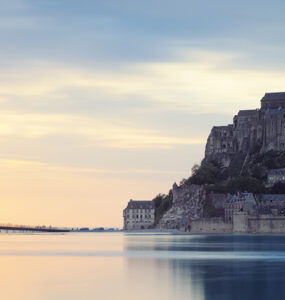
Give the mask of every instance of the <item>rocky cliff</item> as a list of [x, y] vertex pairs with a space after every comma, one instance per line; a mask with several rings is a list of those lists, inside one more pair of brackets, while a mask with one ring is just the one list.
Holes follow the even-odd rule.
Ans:
[[206, 198], [206, 193], [205, 188], [201, 185], [195, 185], [194, 184], [177, 186], [175, 183], [172, 190], [173, 196], [173, 206], [166, 212], [158, 223], [157, 228], [170, 229], [176, 229], [187, 228], [189, 225], [191, 219], [197, 219], [203, 217], [203, 204]]
[[175, 183], [172, 190], [173, 196], [173, 205], [163, 216], [158, 223], [157, 227], [162, 228], [187, 228], [191, 222], [189, 221], [205, 217], [223, 217], [222, 204], [228, 193], [246, 190], [257, 193], [264, 192], [266, 188], [264, 184], [267, 170], [271, 168], [278, 168], [285, 167], [285, 93], [267, 93], [261, 100], [261, 108], [253, 110], [241, 110], [233, 119], [233, 123], [226, 126], [214, 126], [211, 131], [207, 141], [205, 152], [205, 157], [200, 166], [194, 169], [191, 177], [178, 186]]

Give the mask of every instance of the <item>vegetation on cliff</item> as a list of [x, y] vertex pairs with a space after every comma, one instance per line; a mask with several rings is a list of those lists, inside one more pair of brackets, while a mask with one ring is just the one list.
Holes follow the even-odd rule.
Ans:
[[[257, 194], [265, 193], [276, 194], [285, 194], [285, 183], [278, 183], [271, 187], [267, 187], [266, 183], [268, 170], [274, 169], [285, 168], [285, 152], [270, 151], [265, 153], [253, 152], [246, 154], [248, 155], [238, 153], [232, 159], [235, 165], [231, 164], [226, 168], [219, 162], [214, 160], [204, 159], [200, 165], [195, 164], [192, 169], [192, 174], [188, 179], [184, 179], [180, 182], [179, 187], [191, 186], [192, 184], [201, 185], [205, 188], [208, 196], [203, 201], [203, 215], [205, 218], [220, 217], [224, 217], [224, 208], [215, 206], [209, 195], [212, 193], [217, 194], [234, 194], [240, 192], [251, 192]], [[154, 199], [156, 211], [154, 228], [158, 223], [162, 217], [173, 205], [173, 195], [171, 189], [167, 195], [158, 194]]]
[[[270, 188], [266, 187], [267, 171], [273, 169], [285, 168], [285, 153], [283, 152], [270, 151], [265, 153], [254, 153], [248, 154], [247, 158], [244, 158], [243, 164], [239, 164], [239, 170], [232, 170], [231, 165], [227, 168], [223, 167], [220, 163], [214, 160], [206, 160], [204, 159], [200, 165], [195, 164], [192, 169], [192, 174], [188, 179], [184, 179], [180, 184], [193, 184], [204, 185], [208, 192], [225, 193], [247, 192], [260, 193], [274, 193], [277, 189], [277, 187]], [[278, 190], [282, 189], [280, 183]]]
[[[212, 159], [204, 159], [200, 165], [195, 164], [192, 169], [192, 174], [188, 179], [184, 179], [180, 182], [180, 186], [195, 184], [204, 186], [208, 194], [212, 193], [233, 194], [240, 192], [250, 192], [258, 194], [265, 193], [269, 193], [276, 194], [285, 193], [285, 183], [278, 183], [271, 187], [266, 187], [267, 174], [268, 170], [274, 169], [285, 168], [285, 152], [269, 151], [265, 153], [253, 152], [246, 154], [242, 153], [237, 153], [232, 159], [233, 164], [231, 164], [226, 168], [219, 162]], [[203, 205], [204, 207], [204, 217], [222, 217], [224, 213], [223, 209], [215, 208], [209, 200], [206, 200]]]
[[203, 204], [203, 217], [206, 218], [224, 217], [224, 208], [222, 207], [215, 207], [212, 202], [208, 199], [206, 199], [206, 200]]
[[[202, 201], [203, 203], [203, 213], [205, 217], [222, 216], [223, 212], [223, 205], [217, 205], [219, 196], [227, 198], [229, 194], [235, 194], [239, 192], [249, 192], [257, 194], [270, 193], [285, 194], [285, 184], [278, 182], [274, 186], [269, 187], [267, 183], [268, 170], [285, 168], [285, 139], [284, 128], [285, 93], [268, 93], [261, 99], [261, 109], [245, 110], [241, 110], [233, 119], [233, 123], [226, 126], [214, 126], [211, 131], [207, 141], [205, 152], [205, 157], [200, 165], [194, 165], [192, 169], [192, 174], [188, 179], [184, 179], [180, 182], [179, 186], [175, 186], [174, 195], [175, 205], [179, 211], [182, 202], [185, 203], [192, 197], [191, 191], [200, 186], [206, 194]], [[187, 189], [191, 192], [184, 193]], [[176, 202], [178, 197], [181, 201]], [[208, 195], [215, 195], [213, 198]], [[166, 206], [168, 210], [171, 206]], [[175, 194], [180, 193], [179, 197]]]
[[196, 164], [192, 167], [192, 175], [189, 179], [189, 182], [193, 184], [199, 184], [197, 185], [206, 184], [213, 184], [217, 182], [223, 178], [223, 175], [221, 169], [222, 169], [220, 164], [214, 161], [204, 161], [200, 166]]
[[173, 201], [173, 196], [172, 191], [171, 189], [167, 195], [163, 194], [159, 194], [153, 199], [155, 207], [155, 221], [154, 226], [157, 224], [162, 217], [164, 213], [172, 207]]

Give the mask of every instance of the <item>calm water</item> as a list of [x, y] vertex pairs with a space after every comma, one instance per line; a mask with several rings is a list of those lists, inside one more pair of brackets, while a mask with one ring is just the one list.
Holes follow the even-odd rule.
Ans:
[[149, 234], [97, 233], [78, 233], [76, 234], [36, 234], [32, 235], [12, 234], [0, 234], [0, 299], [97, 299], [133, 299], [167, 299], [224, 300], [237, 299], [242, 300], [285, 299], [285, 236], [225, 236]]

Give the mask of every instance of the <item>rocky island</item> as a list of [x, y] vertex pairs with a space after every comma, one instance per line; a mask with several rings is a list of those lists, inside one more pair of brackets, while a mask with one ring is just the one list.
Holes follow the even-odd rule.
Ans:
[[[153, 222], [148, 228], [165, 229], [175, 229], [197, 233], [285, 233], [285, 92], [280, 93], [266, 93], [262, 99], [260, 109], [248, 110], [241, 110], [233, 118], [233, 123], [226, 126], [214, 126], [208, 136], [205, 152], [205, 156], [200, 165], [194, 165], [192, 169], [192, 175], [187, 179], [182, 180], [178, 186], [175, 182], [168, 195], [159, 195], [152, 200], [155, 210], [155, 218]], [[136, 224], [136, 218], [140, 218], [140, 213], [133, 216], [133, 212], [124, 210], [124, 224], [126, 229], [130, 229], [127, 224]]]

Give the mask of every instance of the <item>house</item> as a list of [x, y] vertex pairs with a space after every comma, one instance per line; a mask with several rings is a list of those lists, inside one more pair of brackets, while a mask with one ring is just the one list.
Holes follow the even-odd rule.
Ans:
[[285, 194], [263, 194], [259, 196], [259, 206], [258, 204], [259, 210], [259, 214], [266, 214], [281, 215], [285, 215]]
[[154, 224], [155, 218], [155, 206], [153, 201], [140, 201], [130, 200], [128, 203], [127, 207], [125, 208], [123, 212], [124, 222], [124, 230], [132, 230], [145, 229], [149, 228]]
[[233, 195], [228, 195], [228, 197], [225, 203], [225, 221], [228, 222], [232, 222], [233, 218], [233, 214], [239, 212], [246, 212], [250, 214], [254, 214], [257, 204], [257, 202], [254, 194], [252, 193], [242, 192], [244, 193], [240, 193]]

